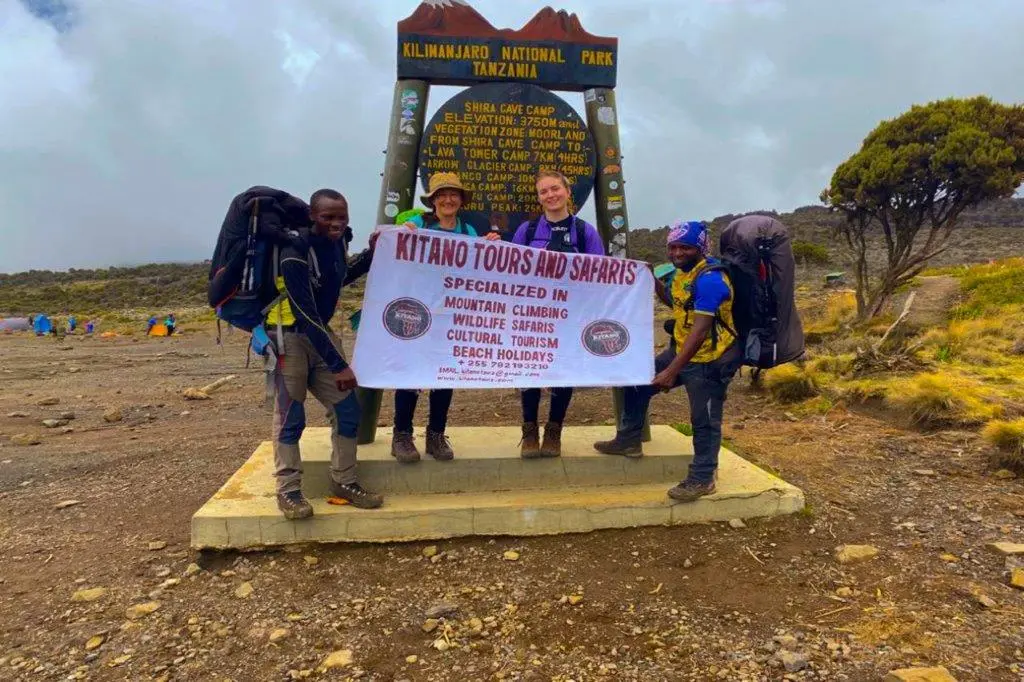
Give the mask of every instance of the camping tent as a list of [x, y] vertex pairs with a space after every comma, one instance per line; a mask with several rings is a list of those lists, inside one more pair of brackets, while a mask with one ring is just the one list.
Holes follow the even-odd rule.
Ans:
[[22, 331], [26, 331], [32, 328], [27, 318], [21, 318], [15, 317], [13, 318], [6, 318], [0, 319], [0, 332]]
[[33, 329], [37, 335], [46, 335], [52, 332], [53, 326], [48, 316], [41, 314], [34, 317]]
[[169, 332], [167, 326], [162, 323], [157, 323], [151, 327], [148, 333], [149, 336], [169, 336]]

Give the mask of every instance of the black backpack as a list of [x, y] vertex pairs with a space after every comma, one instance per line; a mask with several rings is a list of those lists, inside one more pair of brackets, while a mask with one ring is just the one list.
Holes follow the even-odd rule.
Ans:
[[[579, 220], [576, 216], [573, 216], [573, 225], [572, 229], [574, 234], [577, 253], [584, 253], [585, 240], [586, 236], [586, 227], [584, 222]], [[529, 221], [525, 234], [525, 243], [528, 247], [532, 243], [535, 237], [540, 218], [539, 216]], [[546, 250], [551, 250], [550, 239]]]
[[278, 253], [281, 246], [302, 239], [302, 232], [310, 226], [309, 209], [305, 202], [283, 191], [264, 186], [255, 186], [238, 195], [232, 200], [220, 230], [211, 263], [208, 286], [208, 304], [215, 309], [218, 319], [250, 332], [262, 323], [271, 307], [281, 299], [275, 285], [278, 271]]
[[733, 286], [734, 298], [732, 309], [738, 339], [744, 352], [744, 364], [761, 369], [766, 369], [798, 359], [805, 351], [802, 325], [795, 303], [795, 261], [787, 230], [782, 223], [768, 216], [750, 215], [731, 222], [720, 236], [720, 254]]

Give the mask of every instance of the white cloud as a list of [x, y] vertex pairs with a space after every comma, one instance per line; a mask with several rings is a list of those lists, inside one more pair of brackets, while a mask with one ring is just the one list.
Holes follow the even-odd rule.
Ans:
[[[301, 196], [327, 185], [348, 193], [357, 233], [373, 226], [394, 79], [395, 23], [415, 9], [414, 1], [228, 0], [212, 3], [199, 0], [76, 0], [74, 26], [63, 34], [26, 11], [21, 0], [0, 0], [0, 271], [45, 268], [208, 258], [227, 201], [253, 183], [277, 184]], [[834, 0], [643, 1], [589, 0], [575, 7], [590, 32], [620, 36], [619, 101], [629, 212], [633, 226], [661, 225], [679, 217], [699, 217], [764, 208], [788, 209], [815, 200], [829, 173], [881, 118], [895, 116], [912, 104], [952, 95], [989, 94], [1004, 101], [1019, 99], [1019, 65], [1024, 63], [1024, 5], [1016, 0], [990, 0], [982, 13], [971, 0]], [[521, 26], [544, 4], [532, 0], [476, 1], [475, 6], [497, 26]], [[430, 97], [431, 113], [455, 89], [438, 87]], [[565, 94], [566, 100], [581, 109], [580, 95]]]

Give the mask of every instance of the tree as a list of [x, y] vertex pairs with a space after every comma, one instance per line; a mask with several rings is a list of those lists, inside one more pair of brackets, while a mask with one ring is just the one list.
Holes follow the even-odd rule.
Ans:
[[[823, 202], [846, 216], [838, 230], [854, 254], [859, 319], [878, 316], [896, 289], [919, 274], [931, 259], [942, 252], [962, 212], [985, 201], [1012, 196], [1024, 179], [1024, 107], [997, 104], [985, 96], [968, 99], [948, 99], [914, 107], [895, 119], [884, 121], [865, 138], [860, 150], [837, 168], [828, 187], [820, 195]], [[874, 282], [871, 277], [868, 254], [876, 248], [879, 233], [885, 242], [885, 269]]]

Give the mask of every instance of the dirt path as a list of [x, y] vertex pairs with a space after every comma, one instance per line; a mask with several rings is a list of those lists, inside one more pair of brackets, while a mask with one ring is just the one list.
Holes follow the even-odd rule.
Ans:
[[[748, 457], [805, 489], [809, 503], [806, 513], [778, 520], [749, 520], [741, 530], [721, 524], [605, 532], [549, 538], [473, 538], [436, 542], [436, 558], [423, 556], [426, 543], [308, 547], [266, 553], [194, 555], [188, 548], [190, 516], [269, 432], [269, 418], [257, 406], [262, 392], [258, 370], [245, 370], [242, 338], [218, 349], [208, 334], [180, 338], [106, 341], [74, 338], [62, 343], [21, 336], [0, 336], [0, 658], [0, 680], [284, 680], [289, 679], [464, 680], [879, 680], [889, 669], [917, 664], [945, 664], [960, 681], [1024, 680], [1022, 594], [1007, 585], [1005, 560], [984, 548], [992, 540], [1024, 541], [1024, 488], [1019, 481], [995, 480], [974, 435], [956, 432], [919, 434], [839, 408], [806, 414], [773, 404], [738, 379], [727, 406], [726, 436]], [[456, 392], [452, 424], [510, 424], [519, 414], [514, 391]], [[612, 417], [608, 391], [584, 390], [572, 404], [570, 423], [604, 423]], [[877, 560], [840, 566], [831, 554], [842, 543], [875, 544], [882, 552]], [[179, 392], [231, 373], [241, 377], [206, 402], [185, 402]], [[685, 398], [674, 394], [655, 399], [654, 419], [661, 424], [686, 421]], [[346, 668], [316, 672], [326, 655], [348, 649], [354, 662]], [[40, 426], [40, 422], [74, 410], [70, 434]], [[9, 441], [15, 433], [39, 434], [41, 445], [17, 448]], [[72, 601], [76, 590], [106, 588], [96, 601]], [[456, 609], [428, 633], [430, 609]], [[127, 610], [150, 601], [160, 606], [147, 616]], [[110, 423], [101, 416], [115, 406], [124, 420]], [[520, 552], [519, 562], [503, 560], [507, 548]], [[310, 409], [310, 424], [324, 424], [320, 411]], [[59, 397], [59, 405], [38, 406], [45, 397]], [[391, 419], [389, 393], [381, 420]]]
[[950, 313], [960, 295], [960, 285], [956, 278], [948, 276], [931, 276], [918, 278], [919, 285], [914, 289], [916, 293], [913, 306], [908, 317], [908, 324], [918, 328], [938, 326], [945, 326], [949, 319]]

